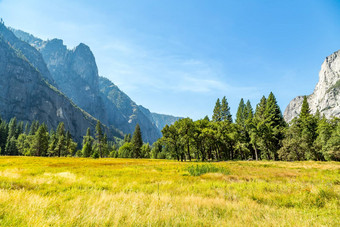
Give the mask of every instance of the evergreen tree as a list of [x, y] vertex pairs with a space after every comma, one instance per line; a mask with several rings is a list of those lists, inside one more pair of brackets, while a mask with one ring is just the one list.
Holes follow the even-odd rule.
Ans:
[[245, 110], [245, 106], [243, 98], [241, 98], [238, 108], [236, 116], [236, 124], [241, 125], [239, 126], [244, 126], [245, 124], [246, 117]]
[[83, 156], [84, 157], [90, 157], [92, 154], [92, 147], [89, 141], [87, 141], [83, 146], [82, 152]]
[[24, 134], [28, 135], [29, 133], [29, 124], [30, 123], [26, 122], [24, 130]]
[[130, 134], [125, 134], [124, 139], [124, 143], [131, 142], [131, 134], [129, 133]]
[[65, 134], [65, 130], [64, 123], [62, 122], [60, 122], [57, 127], [56, 136], [57, 141], [56, 146], [54, 150], [56, 155], [58, 155], [58, 157], [67, 153], [66, 140]]
[[48, 156], [55, 156], [55, 149], [58, 141], [56, 135], [55, 131], [52, 128], [50, 132], [49, 143], [48, 152]]
[[37, 121], [33, 121], [31, 124], [30, 128], [29, 135], [34, 135], [37, 130], [38, 130], [39, 126], [39, 122]]
[[92, 145], [93, 147], [93, 142], [94, 140], [92, 136], [91, 137], [91, 132], [89, 127], [87, 130], [86, 136], [83, 137], [83, 141], [82, 144], [83, 148], [82, 149], [83, 157], [90, 157], [92, 154], [93, 149]]
[[77, 143], [72, 140], [72, 136], [69, 130], [68, 132], [67, 130], [66, 135], [66, 153], [64, 154], [65, 156], [70, 155], [74, 155], [76, 151], [77, 145]]
[[253, 109], [249, 100], [247, 100], [244, 111], [246, 113], [244, 114], [246, 119], [246, 120], [250, 121], [248, 120], [253, 119], [253, 115], [254, 115]]
[[221, 111], [221, 103], [219, 98], [218, 98], [215, 105], [213, 112], [212, 119], [212, 121], [217, 122], [221, 121], [222, 120]]
[[5, 155], [18, 155], [19, 153], [17, 148], [15, 136], [12, 136], [12, 137], [8, 139], [6, 144], [5, 151]]
[[38, 129], [33, 137], [32, 145], [31, 146], [31, 150], [30, 154], [36, 156], [46, 156], [48, 151], [49, 143], [49, 138], [47, 128], [47, 126], [43, 123]]
[[98, 152], [100, 157], [103, 157], [102, 151], [103, 147], [103, 134], [100, 121], [98, 119], [96, 126], [96, 139], [97, 147], [99, 152]]
[[332, 133], [331, 137], [330, 138], [327, 142], [326, 148], [324, 153], [326, 161], [327, 160], [340, 161], [340, 118], [335, 128]]
[[106, 132], [103, 137], [103, 141], [102, 142], [103, 146], [102, 150], [103, 148], [103, 155], [104, 157], [108, 157], [109, 153], [109, 147], [108, 140]]
[[16, 117], [15, 117], [11, 119], [8, 125], [8, 140], [12, 138], [13, 136], [15, 140], [16, 138], [17, 122]]
[[17, 126], [15, 136], [15, 138], [18, 138], [19, 135], [23, 133], [24, 129], [23, 123], [24, 122], [20, 121]]
[[135, 130], [133, 134], [131, 142], [132, 144], [132, 153], [134, 158], [140, 158], [141, 156], [141, 148], [143, 144], [142, 136], [139, 124], [136, 124]]
[[317, 124], [318, 120], [309, 112], [311, 112], [309, 106], [306, 95], [304, 98], [302, 105], [300, 114], [298, 120], [299, 125], [301, 133], [300, 135], [306, 144], [305, 153], [305, 159], [310, 160], [316, 160], [317, 158], [317, 152], [314, 148], [313, 144], [317, 137]]
[[232, 116], [230, 112], [230, 108], [226, 98], [225, 95], [222, 99], [221, 110], [221, 119], [222, 121], [226, 121], [230, 123], [232, 123]]
[[281, 111], [278, 105], [275, 97], [273, 93], [271, 92], [268, 97], [266, 104], [265, 115], [265, 125], [266, 123], [265, 131], [264, 144], [265, 144], [268, 157], [269, 158], [276, 160], [278, 159], [278, 155], [277, 152], [281, 147], [280, 142], [284, 137], [284, 132], [285, 122], [282, 115]]
[[4, 155], [5, 153], [5, 149], [7, 141], [8, 135], [8, 124], [4, 121], [2, 121], [0, 125], [0, 141], [1, 155]]
[[311, 115], [310, 112], [309, 104], [308, 103], [307, 98], [305, 95], [304, 97], [301, 109], [299, 116], [299, 119], [303, 121], [307, 119]]

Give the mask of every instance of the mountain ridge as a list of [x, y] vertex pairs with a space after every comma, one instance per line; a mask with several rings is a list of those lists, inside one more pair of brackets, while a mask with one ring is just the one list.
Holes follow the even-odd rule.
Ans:
[[[78, 105], [83, 109], [95, 117], [99, 119], [105, 124], [112, 125], [125, 133], [133, 133], [136, 123], [140, 124], [143, 134], [143, 141], [152, 143], [161, 137], [161, 128], [157, 126], [156, 122], [148, 109], [138, 105], [134, 102], [112, 82], [106, 78], [99, 76], [95, 58], [87, 45], [80, 43], [78, 46], [71, 50], [66, 47], [61, 39], [53, 39], [45, 41], [25, 32], [11, 28], [14, 34], [23, 41], [27, 41], [33, 47], [40, 52], [47, 66], [51, 73], [53, 79], [59, 88]], [[165, 115], [171, 118], [173, 116]], [[121, 103], [122, 99], [125, 102]]]

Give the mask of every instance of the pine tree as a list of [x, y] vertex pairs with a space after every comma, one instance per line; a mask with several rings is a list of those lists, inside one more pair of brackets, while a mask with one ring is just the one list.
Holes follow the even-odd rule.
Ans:
[[55, 150], [57, 142], [58, 142], [55, 131], [52, 128], [50, 132], [49, 135], [50, 133], [49, 143], [48, 152], [48, 156], [55, 156]]
[[17, 126], [15, 136], [15, 138], [18, 138], [19, 135], [23, 133], [24, 129], [23, 123], [24, 122], [20, 121]]
[[29, 133], [29, 124], [30, 123], [26, 122], [24, 130], [24, 134], [28, 135]]
[[72, 136], [69, 130], [68, 132], [67, 130], [66, 135], [66, 151], [65, 155], [74, 155], [74, 154], [76, 151], [77, 143], [76, 143], [72, 140]]
[[90, 157], [92, 154], [93, 137], [92, 139], [90, 128], [88, 128], [87, 131], [86, 136], [83, 137], [83, 141], [82, 146], [83, 146], [82, 151], [83, 157]]
[[268, 97], [266, 104], [265, 115], [265, 125], [266, 123], [265, 132], [265, 137], [263, 137], [265, 146], [267, 152], [268, 158], [271, 158], [277, 161], [278, 157], [277, 151], [281, 148], [280, 142], [284, 137], [283, 128], [284, 130], [285, 124], [285, 123], [280, 109], [278, 105], [275, 97], [273, 93], [271, 92]]
[[141, 148], [143, 144], [142, 136], [139, 124], [136, 124], [135, 130], [133, 134], [131, 142], [132, 144], [132, 153], [134, 158], [140, 158], [141, 156]]
[[317, 137], [317, 119], [309, 112], [311, 112], [309, 106], [306, 95], [304, 98], [302, 105], [300, 114], [298, 120], [299, 125], [301, 132], [301, 137], [307, 145], [306, 144], [305, 156], [306, 154], [305, 159], [310, 160], [316, 160], [317, 158], [317, 151], [314, 149], [313, 144]]
[[253, 118], [254, 113], [253, 110], [253, 109], [249, 100], [248, 99], [245, 106], [245, 111], [244, 111], [245, 113], [245, 117], [247, 121], [248, 119], [248, 121]]
[[16, 142], [15, 136], [13, 136], [9, 139], [8, 139], [6, 144], [5, 151], [5, 155], [17, 155], [19, 154], [18, 151], [17, 147]]
[[31, 147], [31, 155], [40, 156], [46, 156], [48, 151], [49, 143], [49, 141], [47, 127], [45, 124], [42, 124], [38, 129], [33, 137], [33, 139]]
[[102, 140], [103, 146], [103, 155], [104, 157], [108, 157], [109, 153], [109, 147], [108, 140], [106, 132], [103, 137], [103, 142]]
[[212, 119], [212, 121], [217, 122], [221, 121], [222, 120], [221, 111], [221, 103], [219, 98], [218, 98], [215, 105], [213, 112]]
[[2, 121], [0, 125], [0, 144], [1, 152], [0, 154], [3, 155], [5, 154], [5, 149], [7, 141], [8, 135], [8, 124], [4, 121]]
[[98, 119], [96, 126], [96, 141], [98, 148], [100, 157], [103, 157], [102, 151], [103, 145], [103, 132], [102, 130], [100, 121]]
[[62, 122], [60, 122], [57, 127], [56, 136], [57, 141], [56, 146], [54, 150], [56, 155], [58, 155], [58, 157], [67, 153], [66, 148], [67, 150], [66, 145], [65, 130], [64, 123]]
[[39, 122], [37, 121], [33, 121], [31, 124], [30, 128], [29, 135], [34, 135], [37, 130], [38, 130], [39, 126]]
[[89, 141], [87, 141], [83, 146], [82, 152], [83, 156], [84, 157], [90, 157], [92, 154], [92, 147]]
[[221, 119], [222, 121], [226, 121], [230, 123], [232, 123], [232, 116], [230, 112], [230, 108], [226, 98], [225, 95], [222, 99], [221, 110]]
[[326, 160], [340, 161], [340, 121], [339, 121], [330, 138], [327, 142], [326, 148], [325, 151], [325, 156]]
[[132, 142], [131, 141], [131, 134], [129, 133], [130, 134], [125, 134], [124, 139], [124, 143]]
[[265, 114], [267, 119], [267, 123], [270, 123], [273, 127], [277, 127], [284, 126], [285, 124], [281, 111], [278, 105], [275, 97], [273, 93], [271, 92], [268, 97], [266, 107]]
[[243, 98], [241, 98], [238, 108], [236, 116], [236, 124], [241, 125], [239, 126], [244, 126], [245, 124], [245, 118], [246, 120], [245, 113], [245, 106]]
[[8, 139], [11, 139], [13, 137], [16, 139], [15, 135], [16, 137], [17, 122], [16, 117], [15, 117], [11, 119], [8, 125]]
[[303, 121], [307, 119], [311, 115], [310, 112], [309, 104], [308, 103], [307, 98], [305, 95], [304, 97], [300, 113], [299, 118], [299, 119]]

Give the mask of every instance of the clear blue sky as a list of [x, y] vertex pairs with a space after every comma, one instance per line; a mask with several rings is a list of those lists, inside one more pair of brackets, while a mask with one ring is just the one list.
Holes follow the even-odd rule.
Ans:
[[51, 1], [1, 0], [0, 5], [0, 15], [4, 20], [6, 25], [26, 31], [44, 39], [61, 38], [70, 50], [81, 42], [90, 46], [95, 55], [100, 75], [107, 77], [115, 83], [135, 101], [155, 112], [170, 114], [198, 119], [207, 115], [211, 116], [216, 99], [226, 96], [234, 115], [241, 98], [250, 99], [254, 108], [262, 96], [273, 91], [283, 112], [289, 101], [298, 95], [311, 94], [318, 80], [318, 73], [324, 58], [340, 48], [340, 0], [303, 0], [281, 1], [269, 0], [211, 1], [189, 0], [81, 1]]

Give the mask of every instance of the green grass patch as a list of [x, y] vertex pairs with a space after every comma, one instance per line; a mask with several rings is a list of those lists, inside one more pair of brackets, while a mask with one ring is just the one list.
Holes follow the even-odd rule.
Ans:
[[226, 175], [230, 174], [230, 170], [225, 167], [220, 167], [210, 164], [200, 164], [195, 165], [192, 165], [187, 167], [186, 170], [187, 171], [189, 172], [191, 176], [199, 176], [208, 173], [221, 173]]

